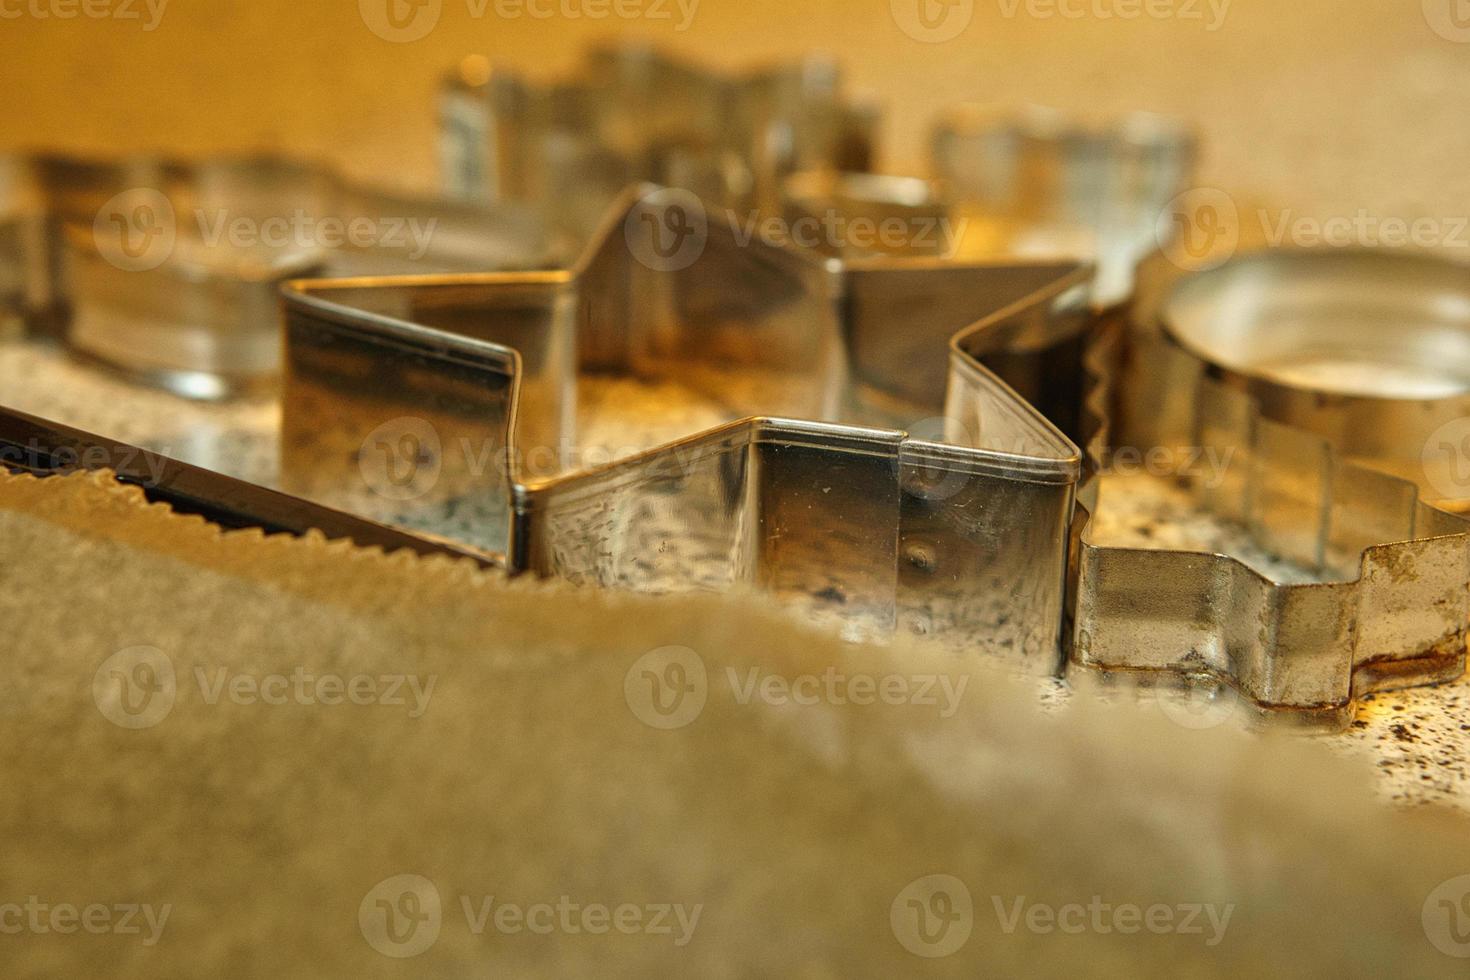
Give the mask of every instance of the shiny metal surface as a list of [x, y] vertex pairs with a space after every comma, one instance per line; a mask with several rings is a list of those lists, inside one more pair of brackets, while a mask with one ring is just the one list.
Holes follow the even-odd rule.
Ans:
[[838, 66], [818, 55], [740, 75], [718, 73], [647, 46], [624, 44], [591, 48], [576, 76], [544, 87], [527, 82], [518, 72], [478, 56], [465, 59], [447, 78], [440, 97], [441, 159], [448, 193], [469, 200], [535, 202], [575, 248], [592, 239], [606, 210], [629, 185], [644, 180], [684, 188], [710, 201], [737, 206], [775, 206], [785, 176], [809, 169], [866, 170], [871, 164], [878, 120], [877, 110], [844, 96]]
[[1456, 510], [1470, 504], [1470, 479], [1461, 439], [1457, 424], [1470, 418], [1470, 268], [1425, 256], [1366, 250], [1289, 250], [1246, 256], [1178, 284], [1157, 316], [1158, 326], [1179, 344], [1213, 366], [1221, 382], [1254, 397], [1271, 420], [1317, 434], [1333, 443], [1346, 458], [1416, 482], [1429, 498]]
[[56, 336], [77, 353], [192, 398], [218, 398], [274, 383], [279, 368], [278, 291], [282, 282], [308, 275], [392, 274], [525, 265], [543, 262], [549, 248], [538, 217], [514, 206], [489, 208], [390, 194], [350, 183], [320, 166], [270, 158], [219, 159], [194, 162], [148, 158], [106, 162], [45, 156], [6, 159], [0, 170], [0, 311], [37, 334]]
[[[654, 590], [758, 588], [799, 604], [854, 636], [916, 631], [1045, 672], [1056, 670], [1062, 625], [1067, 534], [1081, 458], [1075, 445], [985, 367], [984, 358], [1003, 351], [1020, 380], [1091, 327], [1088, 267], [1065, 263], [971, 263], [867, 257], [846, 260], [739, 236], [709, 216], [699, 254], [681, 268], [664, 268], [649, 239], [688, 198], [644, 187], [615, 207], [580, 264], [565, 272], [293, 283], [288, 291], [282, 478], [287, 489], [355, 513], [407, 527], [442, 526], [447, 511], [463, 518], [465, 540], [508, 555], [509, 567], [599, 586]], [[579, 379], [609, 375], [648, 380], [675, 378], [722, 401], [729, 424], [591, 467], [576, 428]]]
[[[1209, 452], [1228, 463], [1215, 480], [1191, 471], [1186, 482], [1202, 507], [1247, 527], [1264, 548], [1315, 572], [1315, 582], [1276, 582], [1228, 556], [1098, 547], [1084, 526], [1079, 537], [1074, 667], [1111, 671], [1168, 671], [1209, 676], [1233, 686], [1261, 710], [1291, 709], [1340, 724], [1352, 716], [1352, 698], [1374, 691], [1451, 679], [1464, 672], [1470, 609], [1470, 522], [1438, 506], [1433, 468], [1410, 480], [1428, 429], [1463, 416], [1463, 397], [1400, 399], [1405, 379], [1420, 378], [1433, 389], [1455, 361], [1440, 356], [1416, 357], [1422, 349], [1451, 350], [1464, 339], [1464, 271], [1425, 257], [1380, 254], [1275, 252], [1240, 258], [1216, 270], [1180, 277], [1175, 269], [1139, 311], [1123, 357], [1114, 367], [1099, 355], [1093, 365], [1113, 403], [1109, 455], [1126, 446], [1170, 450], [1178, 460]], [[1332, 391], [1373, 363], [1404, 367], [1387, 397]], [[1328, 349], [1354, 362], [1349, 369], [1282, 375], [1276, 365], [1317, 363]], [[1096, 510], [1098, 482], [1083, 491], [1084, 507]]]
[[1091, 256], [1098, 265], [1098, 298], [1107, 305], [1131, 296], [1134, 266], [1162, 244], [1157, 223], [1172, 198], [1188, 189], [1199, 149], [1193, 131], [1172, 120], [1148, 114], [1130, 115], [1107, 127], [1088, 128], [1053, 110], [1037, 107], [1014, 111], [969, 104], [950, 111], [934, 127], [930, 148], [932, 172], [958, 207], [972, 209], [977, 241], [1024, 254], [1058, 254]]

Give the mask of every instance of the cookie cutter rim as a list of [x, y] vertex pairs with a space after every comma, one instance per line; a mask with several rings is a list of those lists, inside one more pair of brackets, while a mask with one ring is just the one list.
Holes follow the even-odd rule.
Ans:
[[[1171, 267], [1148, 301], [1140, 304], [1122, 341], [1137, 363], [1129, 370], [1160, 373], [1153, 387], [1187, 391], [1185, 412], [1195, 445], [1244, 445], [1247, 461], [1226, 478], [1226, 488], [1197, 492], [1206, 509], [1247, 524], [1258, 541], [1263, 536], [1307, 566], [1328, 570], [1336, 578], [1312, 582], [1280, 582], [1231, 555], [1192, 550], [1150, 550], [1097, 544], [1087, 515], [1096, 511], [1099, 483], [1095, 476], [1079, 493], [1075, 620], [1069, 668], [1092, 675], [1166, 673], [1205, 678], [1232, 688], [1262, 716], [1288, 711], [1330, 726], [1346, 724], [1363, 694], [1452, 680], [1464, 673], [1470, 612], [1470, 521], [1423, 498], [1418, 485], [1366, 460], [1348, 460], [1327, 436], [1303, 430], [1289, 399], [1257, 397], [1261, 390], [1326, 401], [1372, 402], [1359, 396], [1333, 396], [1273, 379], [1238, 375], [1177, 340], [1167, 324], [1178, 282], [1197, 284], [1240, 270], [1229, 264], [1187, 275]], [[1167, 415], [1154, 404], [1127, 406], [1128, 395], [1116, 390], [1121, 352], [1100, 348], [1090, 357], [1094, 411], [1108, 426], [1116, 422], [1114, 408], [1124, 407], [1123, 419]], [[1288, 266], [1340, 258], [1332, 253], [1290, 250], [1248, 254], [1232, 262]], [[1430, 257], [1372, 252], [1355, 254], [1354, 261], [1438, 263]], [[1172, 653], [1142, 649], [1145, 636], [1173, 631]], [[1115, 439], [1106, 433], [1088, 448], [1096, 461]], [[1151, 608], [1155, 617], [1128, 633], [1115, 623], [1142, 620]], [[1139, 442], [1169, 445], [1156, 431]], [[1144, 574], [1143, 562], [1169, 569]], [[1254, 637], [1240, 622], [1260, 625]]]

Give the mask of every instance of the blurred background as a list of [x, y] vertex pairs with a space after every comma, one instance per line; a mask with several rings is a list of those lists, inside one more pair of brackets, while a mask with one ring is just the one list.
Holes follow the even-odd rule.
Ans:
[[0, 0], [0, 84], [6, 94], [0, 148], [88, 151], [164, 150], [187, 154], [268, 150], [331, 159], [355, 175], [423, 190], [436, 188], [435, 92], [444, 73], [471, 52], [540, 80], [571, 70], [589, 43], [614, 37], [642, 39], [721, 68], [751, 67], [817, 49], [838, 57], [854, 93], [873, 98], [884, 108], [880, 168], [894, 173], [922, 169], [929, 126], [937, 112], [958, 102], [1041, 103], [1093, 121], [1140, 108], [1175, 115], [1197, 126], [1205, 140], [1199, 180], [1249, 201], [1323, 219], [1367, 210], [1381, 217], [1451, 219], [1470, 210], [1470, 2], [1451, 0], [867, 0], [415, 0]]

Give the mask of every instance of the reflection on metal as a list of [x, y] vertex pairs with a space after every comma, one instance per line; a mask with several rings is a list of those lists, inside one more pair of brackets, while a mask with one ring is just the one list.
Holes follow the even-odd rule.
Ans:
[[[1134, 267], [1161, 244], [1159, 221], [1172, 199], [1188, 188], [1199, 149], [1193, 132], [1178, 122], [1148, 114], [1133, 114], [1106, 128], [1089, 129], [1055, 111], [1032, 106], [1019, 112], [966, 105], [947, 113], [935, 127], [931, 144], [932, 169], [946, 196], [969, 218], [976, 247], [1022, 254], [1094, 255], [1099, 269], [1097, 295], [1106, 305], [1126, 300], [1132, 291]], [[1168, 239], [1174, 229], [1165, 227], [1162, 238]]]
[[742, 75], [725, 75], [682, 61], [652, 47], [623, 44], [592, 48], [574, 78], [545, 86], [531, 84], [518, 74], [477, 56], [465, 59], [447, 79], [441, 97], [441, 153], [447, 191], [467, 200], [534, 203], [546, 211], [552, 224], [579, 244], [589, 240], [608, 208], [629, 185], [645, 181], [681, 187], [722, 205], [768, 207], [775, 202], [784, 176], [810, 169], [865, 170], [871, 165], [878, 112], [843, 95], [839, 67], [817, 55]]
[[[1115, 407], [1109, 437], [1114, 445], [1170, 450], [1202, 508], [1248, 528], [1261, 546], [1313, 573], [1309, 582], [1277, 582], [1226, 555], [1100, 547], [1083, 527], [1077, 551], [1075, 666], [1106, 671], [1166, 670], [1221, 678], [1261, 709], [1293, 709], [1337, 723], [1351, 718], [1354, 698], [1369, 692], [1453, 679], [1464, 672], [1470, 609], [1470, 522], [1440, 507], [1448, 472], [1424, 439], [1442, 424], [1470, 426], [1467, 418], [1462, 353], [1470, 343], [1470, 272], [1428, 258], [1369, 252], [1283, 252], [1248, 256], [1210, 272], [1185, 276], [1144, 294], [1125, 355], [1113, 368], [1100, 353], [1092, 363]], [[1208, 481], [1185, 460], [1210, 453], [1227, 464]], [[1094, 481], [1082, 493], [1084, 507], [1095, 510], [1107, 483]]]
[[444, 201], [404, 197], [359, 187], [318, 166], [269, 158], [219, 159], [190, 163], [150, 158], [107, 162], [44, 156], [0, 160], [0, 322], [23, 323], [30, 332], [62, 338], [72, 350], [191, 397], [216, 398], [273, 381], [279, 367], [278, 294], [281, 282], [311, 274], [348, 275], [454, 271], [500, 265], [522, 267], [543, 261], [548, 249], [538, 218], [523, 210], [478, 208]]
[[[835, 258], [740, 236], [687, 194], [647, 189], [624, 198], [575, 269], [561, 272], [295, 283], [286, 293], [287, 351], [281, 478], [292, 492], [374, 519], [421, 529], [461, 520], [467, 541], [508, 555], [509, 567], [589, 584], [658, 591], [757, 587], [840, 620], [849, 636], [918, 631], [1046, 672], [1059, 667], [1067, 538], [1081, 459], [1074, 444], [983, 365], [998, 354], [1015, 380], [1040, 390], [1053, 363], [1074, 356], [1093, 318], [1085, 300], [1092, 272], [1074, 263], [971, 263], [886, 257]], [[676, 378], [722, 400], [730, 424], [601, 467], [577, 467], [576, 404], [579, 378], [611, 374], [645, 379]], [[691, 226], [699, 230], [690, 254], [659, 246], [663, 230]]]
[[[679, 173], [695, 192], [641, 187], [624, 193], [595, 227], [573, 230], [592, 244], [564, 271], [469, 273], [548, 254], [527, 211], [396, 201], [353, 189], [317, 169], [276, 162], [98, 165], [39, 158], [0, 165], [0, 328], [21, 319], [34, 331], [62, 322], [72, 346], [206, 396], [275, 370], [275, 321], [262, 312], [281, 277], [308, 270], [341, 277], [288, 284], [281, 477], [291, 492], [371, 521], [409, 529], [413, 548], [462, 550], [510, 568], [597, 586], [659, 591], [756, 588], [800, 604], [856, 637], [911, 631], [1044, 672], [1067, 663], [1084, 676], [1137, 676], [1230, 686], [1259, 711], [1343, 723], [1366, 692], [1445, 680], [1463, 672], [1470, 594], [1470, 450], [1470, 273], [1426, 257], [1335, 250], [1246, 256], [1192, 275], [1155, 259], [1140, 277], [1126, 325], [1113, 303], [1135, 293], [1134, 266], [1193, 159], [1193, 141], [1166, 126], [1097, 134], [955, 116], [935, 138], [937, 182], [842, 171], [849, 144], [820, 136], [778, 159], [750, 153], [750, 134], [779, 132], [812, 105], [841, 121], [840, 103], [786, 95], [836, 90], [820, 75], [777, 73], [761, 84], [704, 77], [658, 57], [621, 52], [594, 56], [590, 82], [534, 94], [488, 72], [448, 100], [515, 110], [478, 162], [492, 197], [566, 206], [559, 230], [573, 228], [630, 173]], [[1282, 581], [1224, 554], [1117, 547], [1097, 539], [1095, 516], [1109, 489], [1109, 464], [1129, 447], [1162, 455], [1201, 509], [1248, 530], [1259, 545], [1304, 571]], [[191, 219], [223, 211], [261, 224], [285, 210], [312, 216], [441, 216], [441, 229], [419, 261], [387, 247], [273, 253], [203, 252]], [[580, 405], [590, 384], [611, 379], [684, 386], [718, 408], [719, 424], [671, 425], [680, 439], [640, 441], [634, 452], [592, 461], [581, 425], [617, 404]], [[710, 155], [642, 110], [669, 84], [681, 97], [665, 121], [714, 119], [731, 98], [755, 104]], [[147, 232], [138, 207], [173, 214], [175, 238], [155, 267], [143, 247], [109, 252], [108, 215], [122, 216], [121, 234]], [[1075, 260], [980, 257], [1079, 250], [1099, 257], [1101, 281]], [[821, 226], [826, 215], [863, 219], [878, 234], [866, 240]], [[1186, 462], [1204, 452], [1223, 464], [1207, 481]], [[580, 144], [563, 138], [585, 119], [598, 135]], [[823, 229], [809, 242], [791, 234], [813, 217]]]

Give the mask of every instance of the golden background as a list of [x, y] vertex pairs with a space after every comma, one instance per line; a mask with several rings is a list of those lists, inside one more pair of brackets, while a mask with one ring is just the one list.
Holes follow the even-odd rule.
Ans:
[[[1470, 211], [1470, 26], [1459, 43], [1432, 30], [1430, 16], [1470, 15], [1468, 0], [1233, 0], [1218, 30], [1210, 31], [1210, 0], [1197, 0], [1202, 20], [1035, 17], [1009, 0], [969, 0], [969, 23], [953, 41], [923, 44], [900, 29], [889, 0], [700, 0], [687, 30], [677, 31], [678, 3], [667, 5], [673, 20], [503, 17], [492, 4], [477, 18], [469, 0], [443, 0], [439, 24], [421, 41], [394, 44], [369, 31], [357, 0], [168, 0], [156, 31], [144, 32], [141, 20], [36, 18], [29, 5], [81, 4], [84, 0], [0, 0], [0, 88], [5, 94], [0, 149], [170, 150], [188, 153], [267, 149], [334, 158], [359, 175], [423, 188], [435, 185], [434, 94], [440, 75], [467, 53], [480, 52], [538, 78], [569, 70], [589, 41], [614, 35], [646, 38], [713, 64], [740, 68], [818, 48], [841, 58], [853, 89], [876, 97], [886, 109], [883, 165], [898, 171], [923, 166], [926, 133], [935, 112], [960, 101], [1040, 102], [1093, 120], [1138, 107], [1177, 115], [1195, 123], [1206, 138], [1201, 183], [1302, 215], [1350, 215], [1364, 207], [1379, 218], [1454, 217]], [[1062, 0], [1079, 5], [1145, 3], [1151, 0]], [[145, 0], [85, 0], [89, 3], [133, 4], [146, 20]]]

